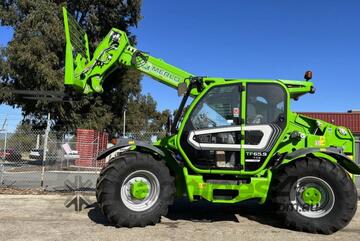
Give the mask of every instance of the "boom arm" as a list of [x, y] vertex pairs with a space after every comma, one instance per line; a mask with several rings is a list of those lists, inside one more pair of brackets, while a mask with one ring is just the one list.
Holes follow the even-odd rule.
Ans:
[[177, 88], [180, 83], [189, 83], [189, 78], [193, 75], [183, 70], [169, 64], [162, 60], [149, 55], [138, 50], [130, 44], [126, 33], [120, 30], [113, 28], [97, 47], [91, 59], [90, 57], [86, 33], [81, 28], [73, 17], [67, 14], [67, 10], [63, 8], [64, 19], [66, 38], [66, 52], [65, 75], [65, 84], [72, 86], [86, 94], [95, 92], [99, 93], [103, 92], [102, 85], [107, 76], [113, 71], [120, 66], [129, 66], [135, 68], [145, 74], [173, 88]]
[[[123, 66], [133, 67], [156, 80], [173, 88], [177, 88], [182, 82], [189, 86], [191, 81], [200, 82], [193, 75], [181, 69], [167, 63], [160, 59], [138, 50], [131, 45], [125, 32], [114, 28], [106, 36], [98, 46], [91, 59], [88, 44], [88, 39], [86, 34], [71, 15], [67, 15], [67, 10], [63, 7], [64, 22], [66, 38], [65, 84], [74, 87], [79, 91], [85, 94], [96, 92], [99, 93], [103, 92], [103, 83], [107, 76], [118, 67]], [[278, 80], [287, 86], [291, 98], [296, 99], [307, 93], [314, 93], [315, 89], [312, 82], [302, 81]], [[218, 78], [202, 78], [203, 85], [208, 80], [212, 82], [217, 81], [224, 81], [224, 79]], [[196, 96], [201, 92], [201, 88], [195, 88], [191, 90], [191, 96]]]

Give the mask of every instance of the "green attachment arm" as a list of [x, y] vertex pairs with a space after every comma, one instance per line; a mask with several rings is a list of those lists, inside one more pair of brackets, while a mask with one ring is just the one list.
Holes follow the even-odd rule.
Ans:
[[65, 79], [65, 85], [69, 85], [74, 87], [85, 94], [89, 94], [94, 92], [103, 93], [103, 82], [110, 73], [121, 66], [127, 66], [135, 68], [145, 74], [148, 75], [156, 80], [173, 88], [177, 88], [179, 84], [185, 82], [188, 84], [189, 80], [193, 75], [183, 70], [169, 64], [160, 59], [154, 57], [142, 52], [131, 46], [126, 33], [120, 30], [113, 28], [101, 42], [93, 53], [93, 57], [90, 59], [87, 37], [86, 33], [80, 27], [72, 16], [67, 14], [67, 10], [63, 8], [65, 30], [66, 36], [66, 48]]

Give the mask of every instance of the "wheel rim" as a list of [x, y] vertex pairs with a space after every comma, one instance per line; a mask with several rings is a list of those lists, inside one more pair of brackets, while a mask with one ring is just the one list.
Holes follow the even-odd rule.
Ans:
[[150, 193], [150, 186], [147, 180], [142, 180], [145, 178], [136, 178], [134, 183], [131, 183], [130, 188], [130, 192], [131, 196], [135, 198], [135, 199], [142, 200], [146, 198]]
[[314, 206], [315, 205], [320, 205], [321, 201], [321, 190], [320, 190], [316, 187], [305, 187], [305, 188], [302, 193], [302, 197], [301, 197], [304, 202], [308, 205]]
[[156, 176], [152, 173], [148, 171], [144, 170], [139, 170], [132, 173], [126, 177], [122, 184], [120, 192], [122, 201], [126, 207], [131, 210], [139, 212], [144, 211], [151, 208], [155, 204], [159, 197], [160, 191], [160, 184]]
[[291, 203], [295, 211], [296, 211], [303, 216], [311, 218], [320, 218], [328, 214], [332, 209], [335, 203], [335, 196], [333, 191], [329, 184], [325, 181], [317, 177], [311, 176], [307, 176], [297, 180], [292, 186], [290, 193], [290, 197]]

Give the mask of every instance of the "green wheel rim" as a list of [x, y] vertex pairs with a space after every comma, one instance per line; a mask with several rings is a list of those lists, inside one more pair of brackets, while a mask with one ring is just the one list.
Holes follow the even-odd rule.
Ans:
[[320, 203], [321, 199], [321, 192], [318, 188], [314, 187], [307, 187], [303, 190], [302, 197], [303, 201], [307, 204], [312, 206], [317, 205]]
[[145, 182], [140, 180], [141, 181], [136, 181], [133, 183], [131, 183], [130, 190], [131, 196], [137, 199], [141, 200], [146, 198], [149, 194], [150, 188], [148, 184], [148, 183]]

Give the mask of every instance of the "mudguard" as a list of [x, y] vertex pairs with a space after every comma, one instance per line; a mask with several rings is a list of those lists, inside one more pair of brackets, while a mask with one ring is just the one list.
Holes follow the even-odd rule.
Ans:
[[132, 146], [138, 147], [141, 149], [146, 149], [161, 156], [161, 157], [165, 157], [165, 153], [160, 149], [152, 145], [142, 141], [139, 141], [131, 139], [123, 139], [119, 141], [119, 143], [101, 152], [100, 153], [97, 157], [98, 158], [95, 159], [100, 160], [106, 157], [112, 153], [120, 149], [128, 147], [134, 147]]
[[301, 156], [305, 156], [314, 153], [323, 153], [332, 157], [332, 158], [336, 159], [339, 164], [349, 172], [353, 174], [360, 175], [360, 167], [352, 160], [349, 157], [344, 154], [342, 148], [330, 147], [328, 148], [306, 148], [300, 149], [286, 155], [285, 159], [289, 160], [293, 160]]

